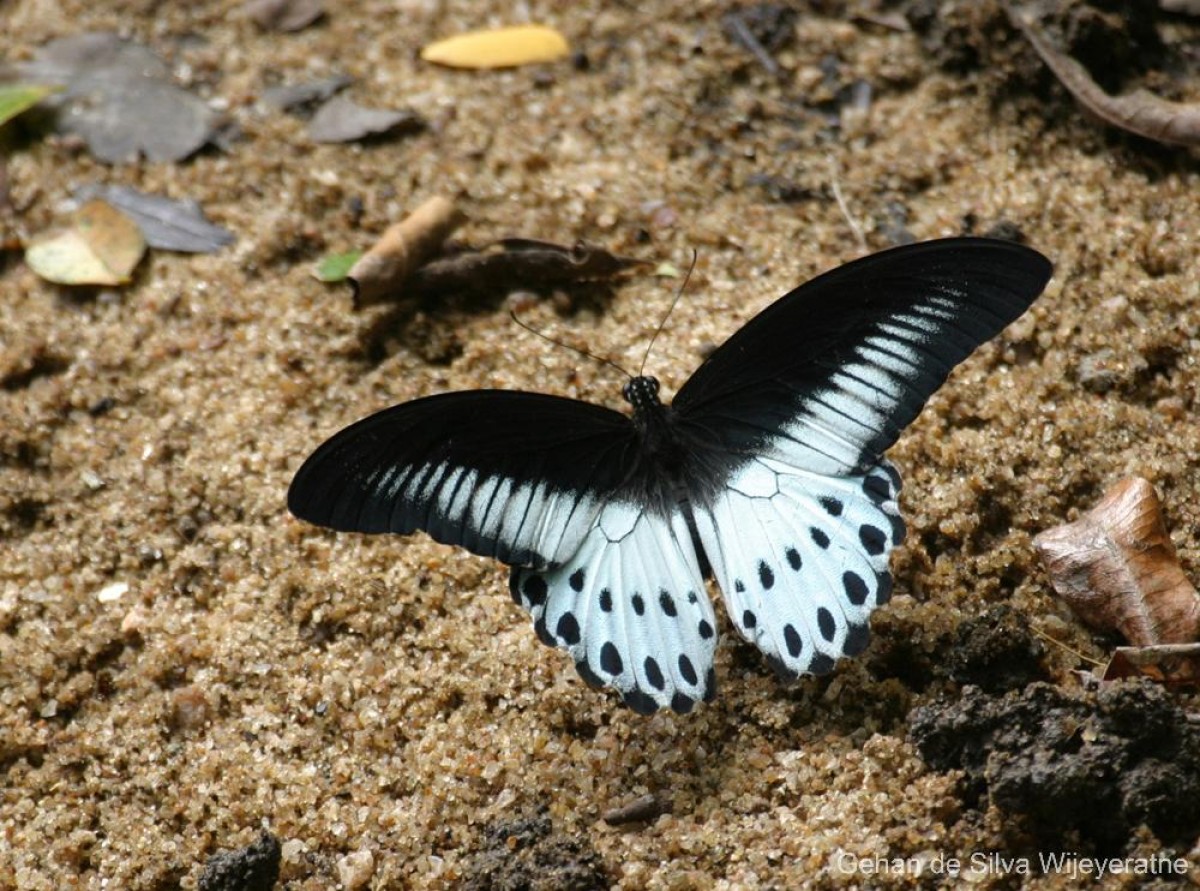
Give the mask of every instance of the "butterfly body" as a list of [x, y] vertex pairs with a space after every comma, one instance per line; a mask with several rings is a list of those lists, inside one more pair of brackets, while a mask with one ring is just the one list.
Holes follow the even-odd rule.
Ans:
[[569, 652], [585, 682], [617, 689], [628, 706], [642, 713], [665, 707], [684, 713], [715, 694], [716, 619], [704, 578], [715, 578], [733, 626], [785, 677], [828, 673], [840, 657], [857, 654], [867, 645], [869, 613], [891, 595], [888, 555], [905, 535], [897, 500], [901, 479], [883, 454], [957, 363], [1023, 312], [1042, 290], [1052, 270], [1043, 256], [1019, 245], [983, 239], [947, 239], [883, 251], [821, 275], [779, 299], [730, 338], [684, 383], [670, 406], [662, 403], [656, 378], [634, 376], [623, 389], [632, 414], [545, 394], [489, 390], [442, 394], [391, 407], [350, 426], [319, 447], [298, 472], [289, 491], [289, 509], [301, 518], [342, 531], [410, 533], [417, 530], [509, 565], [512, 598], [531, 613], [539, 639]]

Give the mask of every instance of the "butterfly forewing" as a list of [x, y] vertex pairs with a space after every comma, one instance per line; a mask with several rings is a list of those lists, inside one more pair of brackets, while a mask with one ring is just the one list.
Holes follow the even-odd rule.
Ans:
[[878, 253], [847, 264], [801, 285], [756, 316], [715, 352], [680, 389], [673, 406], [683, 423], [700, 429], [732, 453], [771, 454], [797, 467], [835, 476], [867, 471], [897, 438], [957, 363], [1023, 313], [1043, 288], [1051, 273], [1050, 263], [1037, 252], [1009, 242], [969, 238], [927, 242]]
[[314, 523], [343, 531], [409, 533], [420, 528], [438, 540], [510, 564], [551, 567], [570, 557], [578, 548], [597, 515], [624, 478], [623, 466], [634, 443], [634, 427], [627, 416], [593, 404], [540, 394], [505, 391], [474, 391], [433, 396], [383, 410], [339, 432], [313, 453], [297, 473], [289, 490], [288, 507], [294, 515]]

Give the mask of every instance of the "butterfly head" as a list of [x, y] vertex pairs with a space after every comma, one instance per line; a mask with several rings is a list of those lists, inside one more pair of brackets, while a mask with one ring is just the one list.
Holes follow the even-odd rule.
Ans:
[[659, 383], [656, 378], [649, 376], [637, 376], [630, 379], [623, 389], [623, 395], [627, 402], [639, 413], [657, 406], [662, 405], [658, 396], [659, 388]]

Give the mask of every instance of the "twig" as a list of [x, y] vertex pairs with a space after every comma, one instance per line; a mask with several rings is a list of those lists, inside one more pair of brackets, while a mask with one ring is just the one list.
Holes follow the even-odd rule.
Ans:
[[855, 236], [861, 248], [865, 251], [868, 247], [865, 235], [857, 220], [852, 216], [840, 187], [838, 167], [836, 162], [831, 155], [828, 159], [831, 172], [831, 189], [840, 210]]

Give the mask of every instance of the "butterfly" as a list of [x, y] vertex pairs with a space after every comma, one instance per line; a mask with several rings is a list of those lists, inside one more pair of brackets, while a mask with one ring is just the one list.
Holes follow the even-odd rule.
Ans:
[[1035, 250], [1010, 242], [980, 238], [948, 238], [893, 248], [851, 262], [800, 285], [754, 317], [706, 359], [666, 405], [655, 377], [632, 376], [622, 392], [633, 413], [532, 391], [476, 390], [433, 395], [387, 408], [340, 431], [314, 451], [295, 475], [288, 494], [288, 509], [299, 518], [334, 530], [407, 534], [416, 531], [509, 565], [511, 597], [531, 614], [538, 638], [569, 652], [582, 678], [593, 687], [613, 687], [632, 710], [648, 714], [665, 707], [684, 714], [714, 696], [717, 621], [704, 578], [715, 578], [732, 625], [786, 678], [830, 673], [839, 657], [857, 655], [867, 646], [869, 614], [891, 596], [888, 556], [906, 534], [897, 503], [901, 478], [884, 454], [958, 363], [1026, 311], [1052, 276], [1051, 262]]

